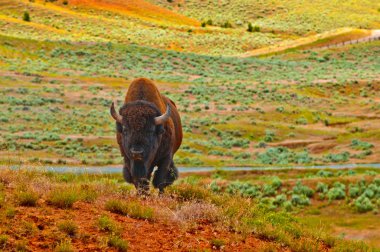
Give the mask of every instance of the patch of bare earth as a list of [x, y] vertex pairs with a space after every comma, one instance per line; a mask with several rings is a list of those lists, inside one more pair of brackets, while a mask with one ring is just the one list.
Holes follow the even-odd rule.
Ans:
[[[38, 207], [16, 207], [16, 217], [2, 224], [2, 232], [10, 237], [9, 242], [13, 245], [22, 240], [26, 241], [27, 246], [30, 251], [51, 251], [60, 241], [69, 239], [76, 251], [112, 251], [107, 245], [107, 240], [108, 234], [99, 230], [97, 222], [101, 215], [108, 215], [122, 227], [121, 237], [129, 243], [129, 251], [195, 251], [207, 249], [213, 250], [212, 240], [219, 240], [223, 241], [222, 249], [225, 251], [260, 251], [270, 248], [275, 248], [279, 251], [289, 251], [280, 246], [270, 242], [261, 240], [251, 235], [242, 236], [244, 235], [217, 226], [210, 222], [205, 220], [189, 227], [185, 227], [178, 223], [158, 219], [153, 221], [140, 220], [108, 212], [104, 208], [102, 200], [95, 203], [89, 203], [79, 202], [75, 203], [73, 209], [67, 210], [60, 209], [47, 205], [43, 202], [39, 202]], [[77, 235], [70, 237], [58, 230], [57, 223], [66, 220], [73, 220], [78, 227]], [[35, 231], [23, 234], [23, 227], [27, 223], [32, 224]]]

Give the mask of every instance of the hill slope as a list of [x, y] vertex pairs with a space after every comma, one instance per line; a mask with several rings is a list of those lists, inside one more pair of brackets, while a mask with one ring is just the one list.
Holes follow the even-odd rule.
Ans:
[[152, 3], [171, 9], [187, 16], [195, 18], [199, 20], [206, 20], [210, 19], [219, 25], [227, 21], [232, 22], [236, 27], [243, 23], [246, 28], [246, 23], [250, 22], [264, 30], [293, 34], [304, 35], [310, 33], [320, 33], [339, 28], [347, 27], [373, 29], [380, 26], [379, 11], [380, 6], [378, 2], [369, 0], [362, 1], [354, 0], [344, 1], [316, 0], [293, 0], [289, 1], [273, 0], [262, 0], [258, 1], [244, 0], [213, 0], [209, 1], [197, 0], [174, 0], [170, 3], [165, 0], [148, 0]]

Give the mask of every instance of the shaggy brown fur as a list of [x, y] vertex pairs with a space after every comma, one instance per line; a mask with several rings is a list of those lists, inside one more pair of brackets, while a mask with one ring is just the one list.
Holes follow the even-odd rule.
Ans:
[[[124, 157], [124, 176], [127, 181], [138, 186], [139, 184], [138, 180], [142, 178], [149, 180], [154, 166], [159, 166], [153, 180], [153, 185], [162, 191], [164, 187], [172, 183], [178, 175], [173, 162], [173, 155], [180, 147], [182, 140], [182, 129], [180, 117], [174, 102], [160, 93], [155, 85], [151, 80], [144, 78], [140, 78], [133, 81], [130, 86], [126, 95], [123, 107], [120, 109], [119, 113], [123, 119], [122, 125], [117, 124], [118, 128], [116, 136], [120, 149], [121, 153]], [[133, 162], [128, 154], [133, 146], [149, 146], [151, 156], [147, 156], [144, 158], [146, 173], [140, 173], [141, 178], [136, 178], [135, 174], [140, 172], [142, 165], [137, 168], [136, 163]], [[167, 104], [171, 109], [170, 119], [162, 125], [154, 126], [154, 118], [166, 112]], [[156, 134], [149, 140], [149, 132], [152, 131], [152, 127], [156, 127]], [[128, 130], [129, 134], [123, 135], [123, 128]]]

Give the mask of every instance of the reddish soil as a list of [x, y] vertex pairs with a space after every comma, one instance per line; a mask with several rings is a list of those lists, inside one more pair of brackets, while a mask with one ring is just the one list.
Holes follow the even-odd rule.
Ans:
[[[74, 208], [69, 210], [65, 210], [46, 205], [42, 200], [37, 207], [16, 207], [17, 213], [13, 219], [0, 220], [1, 233], [9, 236], [9, 242], [12, 247], [19, 241], [26, 240], [27, 248], [31, 251], [51, 251], [62, 240], [71, 240], [72, 245], [76, 251], [114, 251], [108, 247], [106, 241], [108, 234], [99, 230], [97, 226], [97, 221], [102, 214], [108, 215], [122, 226], [122, 238], [128, 241], [129, 245], [129, 251], [192, 251], [215, 250], [210, 242], [214, 239], [222, 240], [225, 245], [220, 249], [223, 251], [262, 251], [270, 248], [274, 248], [278, 251], [288, 251], [280, 246], [270, 242], [261, 240], [251, 235], [245, 236], [232, 231], [226, 230], [206, 221], [197, 224], [191, 227], [183, 227], [177, 223], [172, 223], [162, 220], [147, 221], [134, 219], [124, 216], [111, 213], [105, 210], [102, 203], [87, 203], [79, 202], [75, 203]], [[70, 237], [58, 230], [57, 223], [65, 220], [73, 220], [78, 227], [78, 232], [74, 237]], [[33, 228], [25, 228], [27, 223], [32, 224]]]

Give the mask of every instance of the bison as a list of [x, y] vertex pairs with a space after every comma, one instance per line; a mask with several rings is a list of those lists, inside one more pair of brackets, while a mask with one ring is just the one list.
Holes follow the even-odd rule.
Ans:
[[165, 187], [173, 183], [178, 177], [178, 171], [173, 162], [173, 155], [180, 147], [182, 140], [182, 129], [180, 117], [174, 102], [160, 93], [155, 85], [151, 80], [144, 78], [138, 78], [133, 81], [130, 86], [125, 97], [124, 103], [117, 114], [113, 102], [109, 111], [116, 122], [116, 137], [121, 153], [124, 158], [123, 175], [125, 180], [130, 183], [134, 184], [139, 193], [145, 194], [149, 191], [149, 187], [151, 176], [155, 167], [158, 166], [153, 176], [153, 186], [163, 193]]

